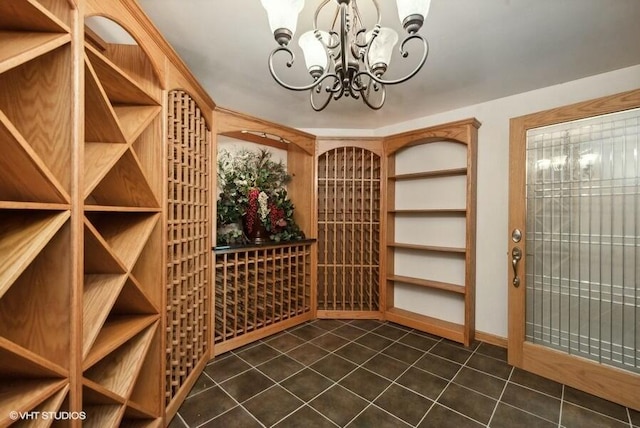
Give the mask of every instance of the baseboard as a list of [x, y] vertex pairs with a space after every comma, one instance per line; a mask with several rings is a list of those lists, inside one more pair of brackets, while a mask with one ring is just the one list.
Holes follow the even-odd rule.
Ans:
[[493, 334], [476, 331], [475, 334], [475, 339], [490, 344], [501, 347], [506, 349], [508, 346], [508, 342], [507, 338], [499, 336]]

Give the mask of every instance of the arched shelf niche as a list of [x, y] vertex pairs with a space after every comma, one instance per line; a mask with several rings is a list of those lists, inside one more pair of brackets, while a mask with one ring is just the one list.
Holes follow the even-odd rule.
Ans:
[[317, 314], [319, 318], [366, 318], [379, 319], [383, 318], [380, 297], [381, 272], [380, 268], [381, 254], [383, 195], [384, 184], [382, 163], [383, 159], [382, 145], [380, 140], [337, 138], [320, 140], [317, 164], [318, 210], [318, 267]]
[[383, 291], [386, 319], [468, 345], [474, 339], [475, 321], [475, 261], [477, 133], [480, 123], [473, 118], [387, 137], [384, 142], [386, 158], [387, 188], [386, 231], [386, 286]]
[[293, 180], [287, 185], [288, 196], [295, 206], [294, 219], [304, 233], [306, 239], [286, 242], [274, 242], [245, 246], [214, 246], [215, 270], [215, 296], [212, 307], [214, 356], [312, 319], [315, 315], [316, 247], [315, 239], [317, 232], [315, 212], [316, 203], [315, 176], [315, 137], [306, 133], [228, 110], [216, 108], [215, 112], [216, 134], [218, 151], [242, 148], [254, 151], [262, 149], [268, 150], [275, 161], [282, 160]]

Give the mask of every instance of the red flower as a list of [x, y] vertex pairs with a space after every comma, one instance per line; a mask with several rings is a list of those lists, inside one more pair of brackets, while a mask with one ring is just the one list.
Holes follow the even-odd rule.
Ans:
[[274, 204], [270, 204], [269, 208], [270, 210], [269, 216], [270, 216], [271, 231], [274, 232], [279, 228], [285, 227], [287, 223], [284, 218], [284, 214], [285, 214], [283, 209], [279, 208]]
[[248, 233], [252, 233], [254, 226], [258, 220], [258, 197], [260, 193], [259, 189], [255, 188], [249, 189], [248, 200], [248, 207], [246, 212], [246, 216], [245, 225]]

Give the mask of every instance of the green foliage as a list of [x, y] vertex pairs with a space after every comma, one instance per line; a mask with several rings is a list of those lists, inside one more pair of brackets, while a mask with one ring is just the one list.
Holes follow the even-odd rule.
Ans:
[[218, 157], [217, 167], [218, 185], [221, 190], [217, 203], [217, 221], [218, 229], [225, 232], [218, 233], [217, 239], [219, 245], [239, 243], [238, 231], [229, 231], [226, 226], [234, 224], [240, 224], [249, 209], [249, 194], [252, 189], [257, 189], [268, 197], [269, 215], [264, 218], [260, 218], [263, 224], [270, 234], [270, 239], [279, 242], [303, 238], [304, 235], [293, 219], [294, 207], [287, 195], [286, 186], [291, 180], [291, 176], [286, 172], [286, 167], [282, 161], [277, 162], [272, 159], [272, 153], [263, 149], [259, 151], [242, 150], [237, 152], [221, 151]]

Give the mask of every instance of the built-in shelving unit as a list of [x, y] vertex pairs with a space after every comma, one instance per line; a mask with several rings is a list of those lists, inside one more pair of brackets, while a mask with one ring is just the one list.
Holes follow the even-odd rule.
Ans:
[[84, 426], [153, 425], [162, 420], [162, 408], [156, 393], [146, 397], [143, 392], [156, 389], [161, 385], [162, 357], [159, 351], [162, 339], [161, 320], [163, 295], [160, 284], [162, 272], [162, 241], [161, 206], [163, 181], [160, 174], [163, 148], [162, 144], [161, 89], [153, 73], [140, 74], [139, 70], [149, 70], [148, 59], [141, 47], [134, 45], [96, 44], [91, 40], [85, 44], [84, 59], [85, 94], [84, 105], [85, 134], [83, 191], [84, 205], [84, 276], [82, 318], [82, 404], [87, 415]]
[[365, 148], [346, 145], [328, 150], [318, 156], [318, 266], [317, 313], [319, 317], [380, 317], [380, 269], [381, 197], [381, 160], [378, 154]]
[[[169, 351], [165, 348], [165, 209], [166, 193], [165, 144], [163, 132], [164, 86], [169, 85], [190, 89], [207, 108], [207, 116], [211, 119], [213, 104], [134, 2], [117, 2], [53, 0], [9, 0], [0, 2], [0, 235], [0, 427], [12, 424], [10, 412], [85, 412], [84, 421], [29, 420], [28, 426], [162, 426], [165, 420], [165, 357]], [[192, 224], [182, 225], [181, 248], [184, 275], [198, 261], [186, 256], [184, 249], [200, 245], [196, 252], [211, 261], [208, 201], [199, 199], [187, 208], [199, 207], [197, 227]], [[125, 44], [105, 40], [90, 28], [92, 21], [108, 16], [133, 37]], [[189, 348], [194, 324], [209, 325], [198, 318], [186, 320], [177, 327], [183, 346]], [[210, 179], [209, 165], [201, 162], [197, 185]], [[206, 271], [193, 278], [202, 289], [211, 285]], [[186, 180], [183, 195], [192, 195], [193, 182]], [[181, 118], [191, 127], [193, 115]], [[211, 350], [198, 351], [204, 360]], [[201, 342], [211, 343], [208, 332]]]
[[477, 129], [479, 125], [474, 119], [394, 136], [385, 141], [387, 157], [387, 231], [386, 306], [385, 315], [387, 319], [469, 345], [475, 334], [475, 209], [476, 193], [475, 184]]
[[216, 248], [215, 312], [214, 335], [216, 353], [222, 353], [311, 318], [312, 313], [311, 300], [311, 249], [314, 241], [297, 241], [288, 243], [237, 248]]
[[166, 291], [167, 295], [166, 332], [166, 349], [165, 400], [168, 406], [182, 395], [186, 396], [190, 387], [189, 381], [197, 371], [198, 367], [208, 360], [211, 341], [210, 324], [211, 226], [211, 202], [210, 198], [211, 174], [211, 134], [203, 114], [196, 102], [188, 93], [178, 90], [169, 91], [167, 118], [168, 129], [167, 160], [168, 183], [167, 216], [167, 269]]
[[247, 150], [268, 150], [286, 165], [287, 173], [293, 178], [287, 185], [288, 197], [295, 207], [294, 220], [304, 234], [306, 239], [286, 242], [267, 242], [263, 244], [238, 247], [223, 247], [214, 245], [213, 252], [215, 260], [215, 292], [211, 304], [213, 316], [213, 356], [236, 348], [314, 318], [315, 314], [315, 269], [317, 253], [317, 223], [315, 215], [316, 203], [316, 188], [314, 184], [316, 144], [314, 136], [300, 131], [227, 110], [218, 109], [216, 119], [218, 136], [217, 149], [229, 144], [241, 144]]
[[55, 411], [68, 409], [71, 372], [68, 350], [72, 345], [72, 319], [69, 308], [72, 304], [74, 282], [72, 257], [60, 259], [60, 254], [70, 254], [76, 234], [71, 224], [73, 147], [72, 76], [72, 52], [70, 28], [66, 19], [71, 12], [67, 2], [59, 1], [55, 5], [60, 17], [36, 0], [0, 1], [0, 145], [2, 152], [0, 164], [0, 427], [11, 424], [10, 411], [25, 412], [40, 410]]

